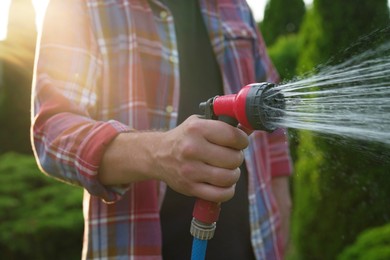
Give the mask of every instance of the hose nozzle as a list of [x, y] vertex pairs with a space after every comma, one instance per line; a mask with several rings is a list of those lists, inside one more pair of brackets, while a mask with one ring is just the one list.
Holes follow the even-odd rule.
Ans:
[[248, 85], [241, 89], [241, 91], [236, 94], [217, 96], [208, 100], [208, 101], [200, 104], [200, 108], [207, 119], [217, 119], [222, 116], [226, 116], [232, 118], [245, 127], [252, 130], [264, 130], [270, 132], [274, 131], [277, 128], [275, 124], [284, 115], [285, 103], [284, 95], [277, 89], [273, 83], [264, 82], [266, 83], [257, 83]]
[[[239, 123], [248, 129], [253, 130], [265, 130], [272, 133], [276, 128], [275, 122], [283, 116], [285, 107], [285, 99], [281, 92], [274, 88], [274, 84], [270, 83], [258, 83], [248, 85], [243, 88], [236, 94], [215, 97], [203, 102], [199, 106], [201, 111], [206, 119], [220, 120], [235, 126]], [[190, 232], [194, 239], [193, 249], [201, 245], [202, 250], [202, 259], [204, 259], [205, 251], [205, 245], [207, 245], [207, 240], [210, 240], [214, 235], [215, 230], [220, 211], [220, 203], [197, 199], [195, 203], [191, 225]]]

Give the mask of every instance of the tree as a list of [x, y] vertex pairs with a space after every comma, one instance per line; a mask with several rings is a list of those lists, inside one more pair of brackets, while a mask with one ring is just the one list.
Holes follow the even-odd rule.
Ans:
[[301, 23], [305, 13], [305, 5], [303, 0], [269, 0], [266, 5], [264, 14], [264, 18], [260, 25], [261, 30], [263, 34], [266, 44], [269, 46], [276, 42], [277, 38], [280, 36], [295, 33], [299, 31]]
[[13, 0], [10, 9], [8, 25], [8, 33], [7, 38], [4, 42], [0, 42], [0, 60], [3, 64], [3, 76], [2, 85], [0, 89], [0, 120], [1, 124], [0, 129], [0, 154], [9, 151], [15, 151], [25, 153], [31, 153], [31, 149], [29, 133], [30, 119], [30, 105], [31, 87], [36, 39], [35, 16], [31, 0]]
[[[318, 13], [322, 20], [321, 26], [323, 27], [324, 37], [322, 40], [327, 47], [321, 51], [323, 60], [339, 53], [363, 36], [379, 28], [387, 27], [389, 24], [389, 10], [387, 4], [387, 0], [378, 0], [374, 1], [364, 0], [347, 0], [343, 1], [315, 0], [315, 5]], [[337, 63], [351, 56], [357, 54], [350, 51], [346, 51], [333, 62]]]

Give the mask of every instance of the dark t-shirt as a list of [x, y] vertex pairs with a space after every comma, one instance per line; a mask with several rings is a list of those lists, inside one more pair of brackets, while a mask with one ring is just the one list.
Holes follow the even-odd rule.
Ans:
[[[201, 13], [198, 0], [164, 0], [172, 13], [175, 20], [175, 26], [180, 62], [180, 89], [179, 124], [190, 115], [199, 113], [199, 103], [207, 100], [211, 97], [222, 94], [222, 79]], [[206, 257], [210, 259], [254, 259], [252, 248], [250, 242], [250, 234], [247, 189], [247, 171], [243, 165], [241, 177], [236, 186], [236, 194], [230, 201], [223, 203], [214, 238], [208, 242]], [[163, 259], [190, 259], [193, 238], [190, 234], [190, 229], [194, 199], [180, 194], [168, 188], [161, 211], [161, 218], [163, 238]]]

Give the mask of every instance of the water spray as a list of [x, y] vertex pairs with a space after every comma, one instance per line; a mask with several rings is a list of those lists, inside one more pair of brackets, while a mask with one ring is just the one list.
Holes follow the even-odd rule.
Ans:
[[[235, 126], [239, 124], [249, 130], [264, 130], [268, 132], [274, 131], [277, 127], [275, 123], [283, 116], [285, 107], [285, 100], [283, 95], [280, 91], [276, 89], [274, 84], [265, 82], [267, 83], [257, 83], [248, 85], [243, 88], [236, 94], [212, 97], [208, 101], [200, 103], [200, 109], [206, 119], [221, 120]], [[219, 217], [220, 209], [220, 203], [197, 199], [194, 206], [193, 217], [190, 230], [191, 234], [194, 238], [193, 243], [192, 256], [191, 260], [204, 259], [207, 246], [207, 241], [213, 237], [216, 227], [216, 223]]]
[[[274, 123], [277, 127], [291, 129], [306, 130], [326, 138], [331, 141], [335, 136], [373, 143], [382, 144], [389, 149], [390, 140], [390, 39], [375, 48], [354, 55], [341, 63], [333, 65], [323, 65], [308, 74], [304, 75], [289, 82], [284, 82], [274, 88], [276, 92], [281, 92], [285, 101], [284, 117]], [[368, 150], [364, 145], [357, 149]], [[384, 32], [389, 36], [390, 27]]]

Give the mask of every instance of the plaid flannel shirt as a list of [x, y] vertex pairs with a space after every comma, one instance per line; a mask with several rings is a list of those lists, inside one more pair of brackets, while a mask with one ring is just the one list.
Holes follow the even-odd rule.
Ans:
[[[155, 181], [147, 181], [114, 187], [101, 185], [97, 178], [99, 166], [106, 147], [119, 133], [136, 130], [157, 129], [166, 130], [175, 127], [178, 113], [179, 95], [179, 61], [174, 28], [174, 22], [169, 10], [159, 0], [52, 0], [48, 8], [38, 48], [33, 90], [32, 130], [34, 151], [39, 165], [43, 172], [66, 182], [84, 187], [85, 191], [83, 201], [85, 224], [83, 259], [161, 259], [161, 234], [159, 218], [159, 209], [164, 193], [164, 185]], [[265, 46], [247, 3], [243, 0], [200, 0], [201, 11], [222, 73], [225, 94], [235, 93], [248, 83], [268, 81], [275, 82], [279, 78], [266, 53]], [[249, 148], [244, 151], [249, 177], [249, 205], [252, 244], [257, 259], [279, 259], [282, 255], [278, 233], [280, 218], [270, 186], [271, 177], [290, 174], [291, 168], [285, 132], [280, 130], [270, 134], [258, 130], [251, 135]]]

